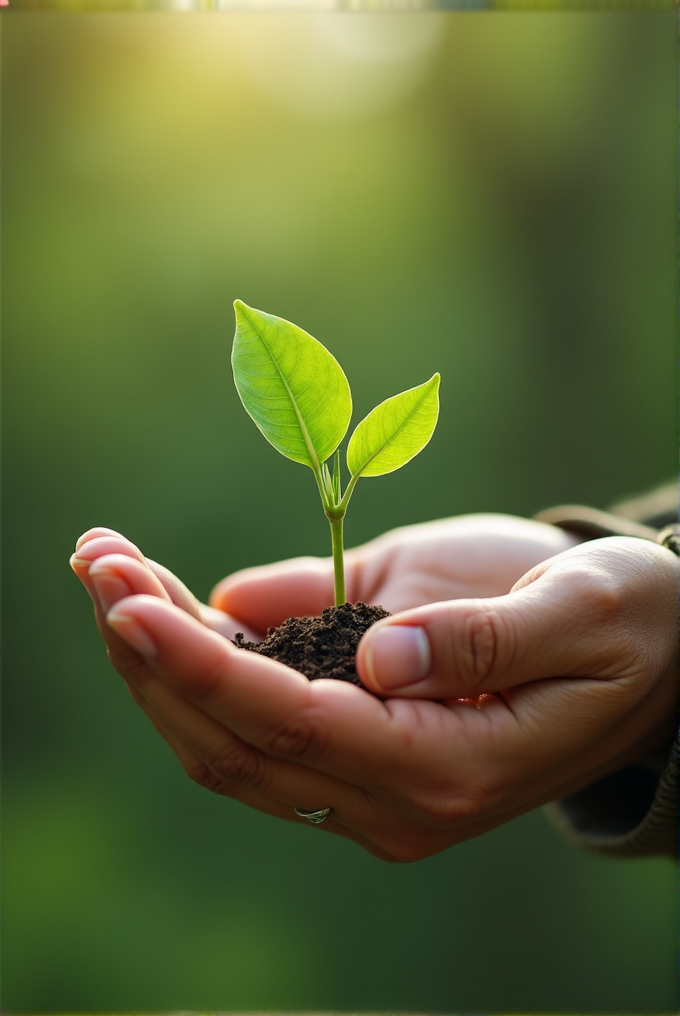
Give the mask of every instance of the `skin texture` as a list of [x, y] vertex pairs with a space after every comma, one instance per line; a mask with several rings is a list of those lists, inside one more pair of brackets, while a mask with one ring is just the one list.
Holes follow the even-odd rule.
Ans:
[[[96, 620], [112, 661], [134, 699], [174, 751], [187, 774], [204, 788], [319, 832], [345, 835], [385, 861], [416, 861], [488, 830], [548, 801], [571, 793], [653, 750], [671, 747], [677, 712], [677, 623], [678, 559], [669, 551], [646, 541], [615, 537], [578, 545], [571, 536], [543, 524], [500, 515], [472, 515], [396, 530], [346, 554], [348, 599], [380, 603], [396, 615], [376, 624], [359, 644], [358, 671], [376, 696], [349, 684], [323, 680], [312, 682], [275, 661], [235, 649], [228, 640], [238, 629], [251, 639], [293, 614], [315, 614], [332, 601], [332, 561], [306, 558], [239, 572], [215, 586], [208, 606], [200, 603], [178, 579], [112, 530], [92, 529], [80, 537], [71, 565], [94, 599]], [[294, 815], [293, 805], [308, 811], [332, 806], [328, 820], [316, 828]], [[388, 649], [396, 625], [398, 653]]]

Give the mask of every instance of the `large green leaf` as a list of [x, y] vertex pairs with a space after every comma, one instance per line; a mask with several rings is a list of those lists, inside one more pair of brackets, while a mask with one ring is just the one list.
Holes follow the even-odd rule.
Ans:
[[439, 410], [438, 395], [440, 376], [437, 372], [429, 381], [386, 400], [369, 413], [367, 417], [358, 424], [350, 440], [347, 452], [347, 464], [352, 476], [375, 476], [385, 474], [400, 468], [421, 451], [429, 441], [435, 429]]
[[235, 385], [245, 408], [267, 440], [285, 456], [318, 471], [320, 464], [336, 450], [348, 428], [352, 410], [349, 384], [339, 364], [323, 345], [299, 327], [283, 319], [254, 309], [237, 300], [234, 304], [236, 315], [236, 328], [232, 356]]

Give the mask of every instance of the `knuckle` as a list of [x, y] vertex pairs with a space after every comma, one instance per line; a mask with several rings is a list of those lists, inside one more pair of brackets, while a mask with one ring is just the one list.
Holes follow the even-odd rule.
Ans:
[[475, 691], [484, 687], [491, 674], [503, 671], [510, 665], [514, 652], [511, 628], [498, 610], [487, 608], [482, 611], [476, 611], [468, 616], [465, 628], [465, 637], [460, 640], [459, 647], [460, 657], [458, 663], [462, 678], [469, 684], [470, 690]]
[[207, 764], [203, 762], [198, 762], [195, 764], [186, 766], [185, 770], [190, 779], [204, 789], [219, 795], [232, 797], [236, 796], [236, 784], [222, 777]]
[[597, 618], [601, 620], [609, 620], [618, 616], [624, 605], [624, 588], [617, 574], [611, 570], [603, 568], [583, 568], [573, 572], [569, 576], [572, 587], [582, 600], [588, 604], [589, 610], [594, 611]]
[[208, 704], [218, 696], [224, 684], [225, 674], [225, 660], [220, 652], [211, 654], [211, 658], [206, 660], [201, 668], [197, 668], [192, 674], [191, 687], [191, 697], [199, 703], [204, 703]]
[[137, 653], [132, 650], [128, 653], [114, 652], [107, 648], [107, 657], [110, 663], [120, 676], [126, 680], [130, 680], [134, 681], [140, 674], [146, 666], [144, 659]]
[[208, 763], [208, 767], [216, 776], [219, 781], [251, 789], [261, 789], [267, 778], [267, 768], [266, 760], [262, 753], [238, 744]]
[[471, 674], [475, 682], [482, 683], [493, 668], [496, 659], [497, 645], [496, 628], [490, 614], [484, 614], [471, 617], [468, 631]]
[[609, 621], [619, 618], [624, 608], [624, 590], [614, 575], [600, 576], [593, 592], [594, 602], [599, 615], [605, 620]]
[[308, 714], [298, 716], [284, 726], [273, 732], [270, 736], [266, 750], [273, 755], [291, 759], [300, 762], [312, 762], [322, 754], [328, 741], [328, 735], [318, 717]]
[[443, 794], [439, 793], [431, 796], [418, 804], [418, 818], [425, 827], [435, 830], [452, 830], [476, 818], [482, 808], [477, 798], [465, 797], [459, 794]]

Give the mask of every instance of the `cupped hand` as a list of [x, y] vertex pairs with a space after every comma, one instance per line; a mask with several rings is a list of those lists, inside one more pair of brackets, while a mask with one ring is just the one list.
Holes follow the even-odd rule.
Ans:
[[[418, 689], [403, 682], [382, 701], [353, 686], [325, 680], [313, 682], [271, 660], [238, 650], [208, 626], [201, 611], [181, 590], [174, 595], [138, 553], [123, 550], [116, 565], [127, 586], [122, 598], [106, 593], [97, 609], [113, 663], [126, 679], [134, 697], [172, 747], [190, 776], [207, 788], [274, 815], [298, 822], [292, 808], [333, 808], [321, 829], [350, 837], [381, 858], [414, 861], [487, 830], [542, 803], [571, 792], [658, 745], [671, 734], [676, 705], [675, 659], [676, 559], [667, 550], [638, 540], [611, 539], [564, 551], [517, 582], [512, 592], [412, 609], [377, 625], [363, 640], [358, 664], [366, 684], [386, 694], [385, 657], [379, 644], [387, 627], [421, 628], [421, 645], [412, 659], [429, 664]], [[219, 586], [212, 602], [239, 606], [239, 618], [261, 627], [255, 603], [249, 604], [249, 588], [263, 590], [262, 576], [248, 573]], [[298, 590], [288, 565], [288, 603], [321, 596], [327, 579], [321, 564], [310, 584], [308, 563], [297, 563], [298, 572], [308, 575]], [[100, 598], [106, 557], [117, 551], [104, 543], [98, 565], [84, 566], [95, 598]], [[354, 569], [357, 592], [371, 569]], [[287, 570], [281, 566], [271, 575], [274, 587]], [[266, 603], [259, 608], [270, 623], [277, 623]], [[376, 588], [390, 589], [389, 568]], [[81, 544], [78, 559], [89, 553]]]

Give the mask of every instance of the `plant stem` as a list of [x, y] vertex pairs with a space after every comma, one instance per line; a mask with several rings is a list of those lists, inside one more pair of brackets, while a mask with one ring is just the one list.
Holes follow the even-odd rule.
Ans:
[[335, 605], [337, 606], [346, 602], [344, 575], [343, 544], [343, 517], [338, 518], [329, 518], [331, 533], [332, 550], [334, 569], [334, 591]]

